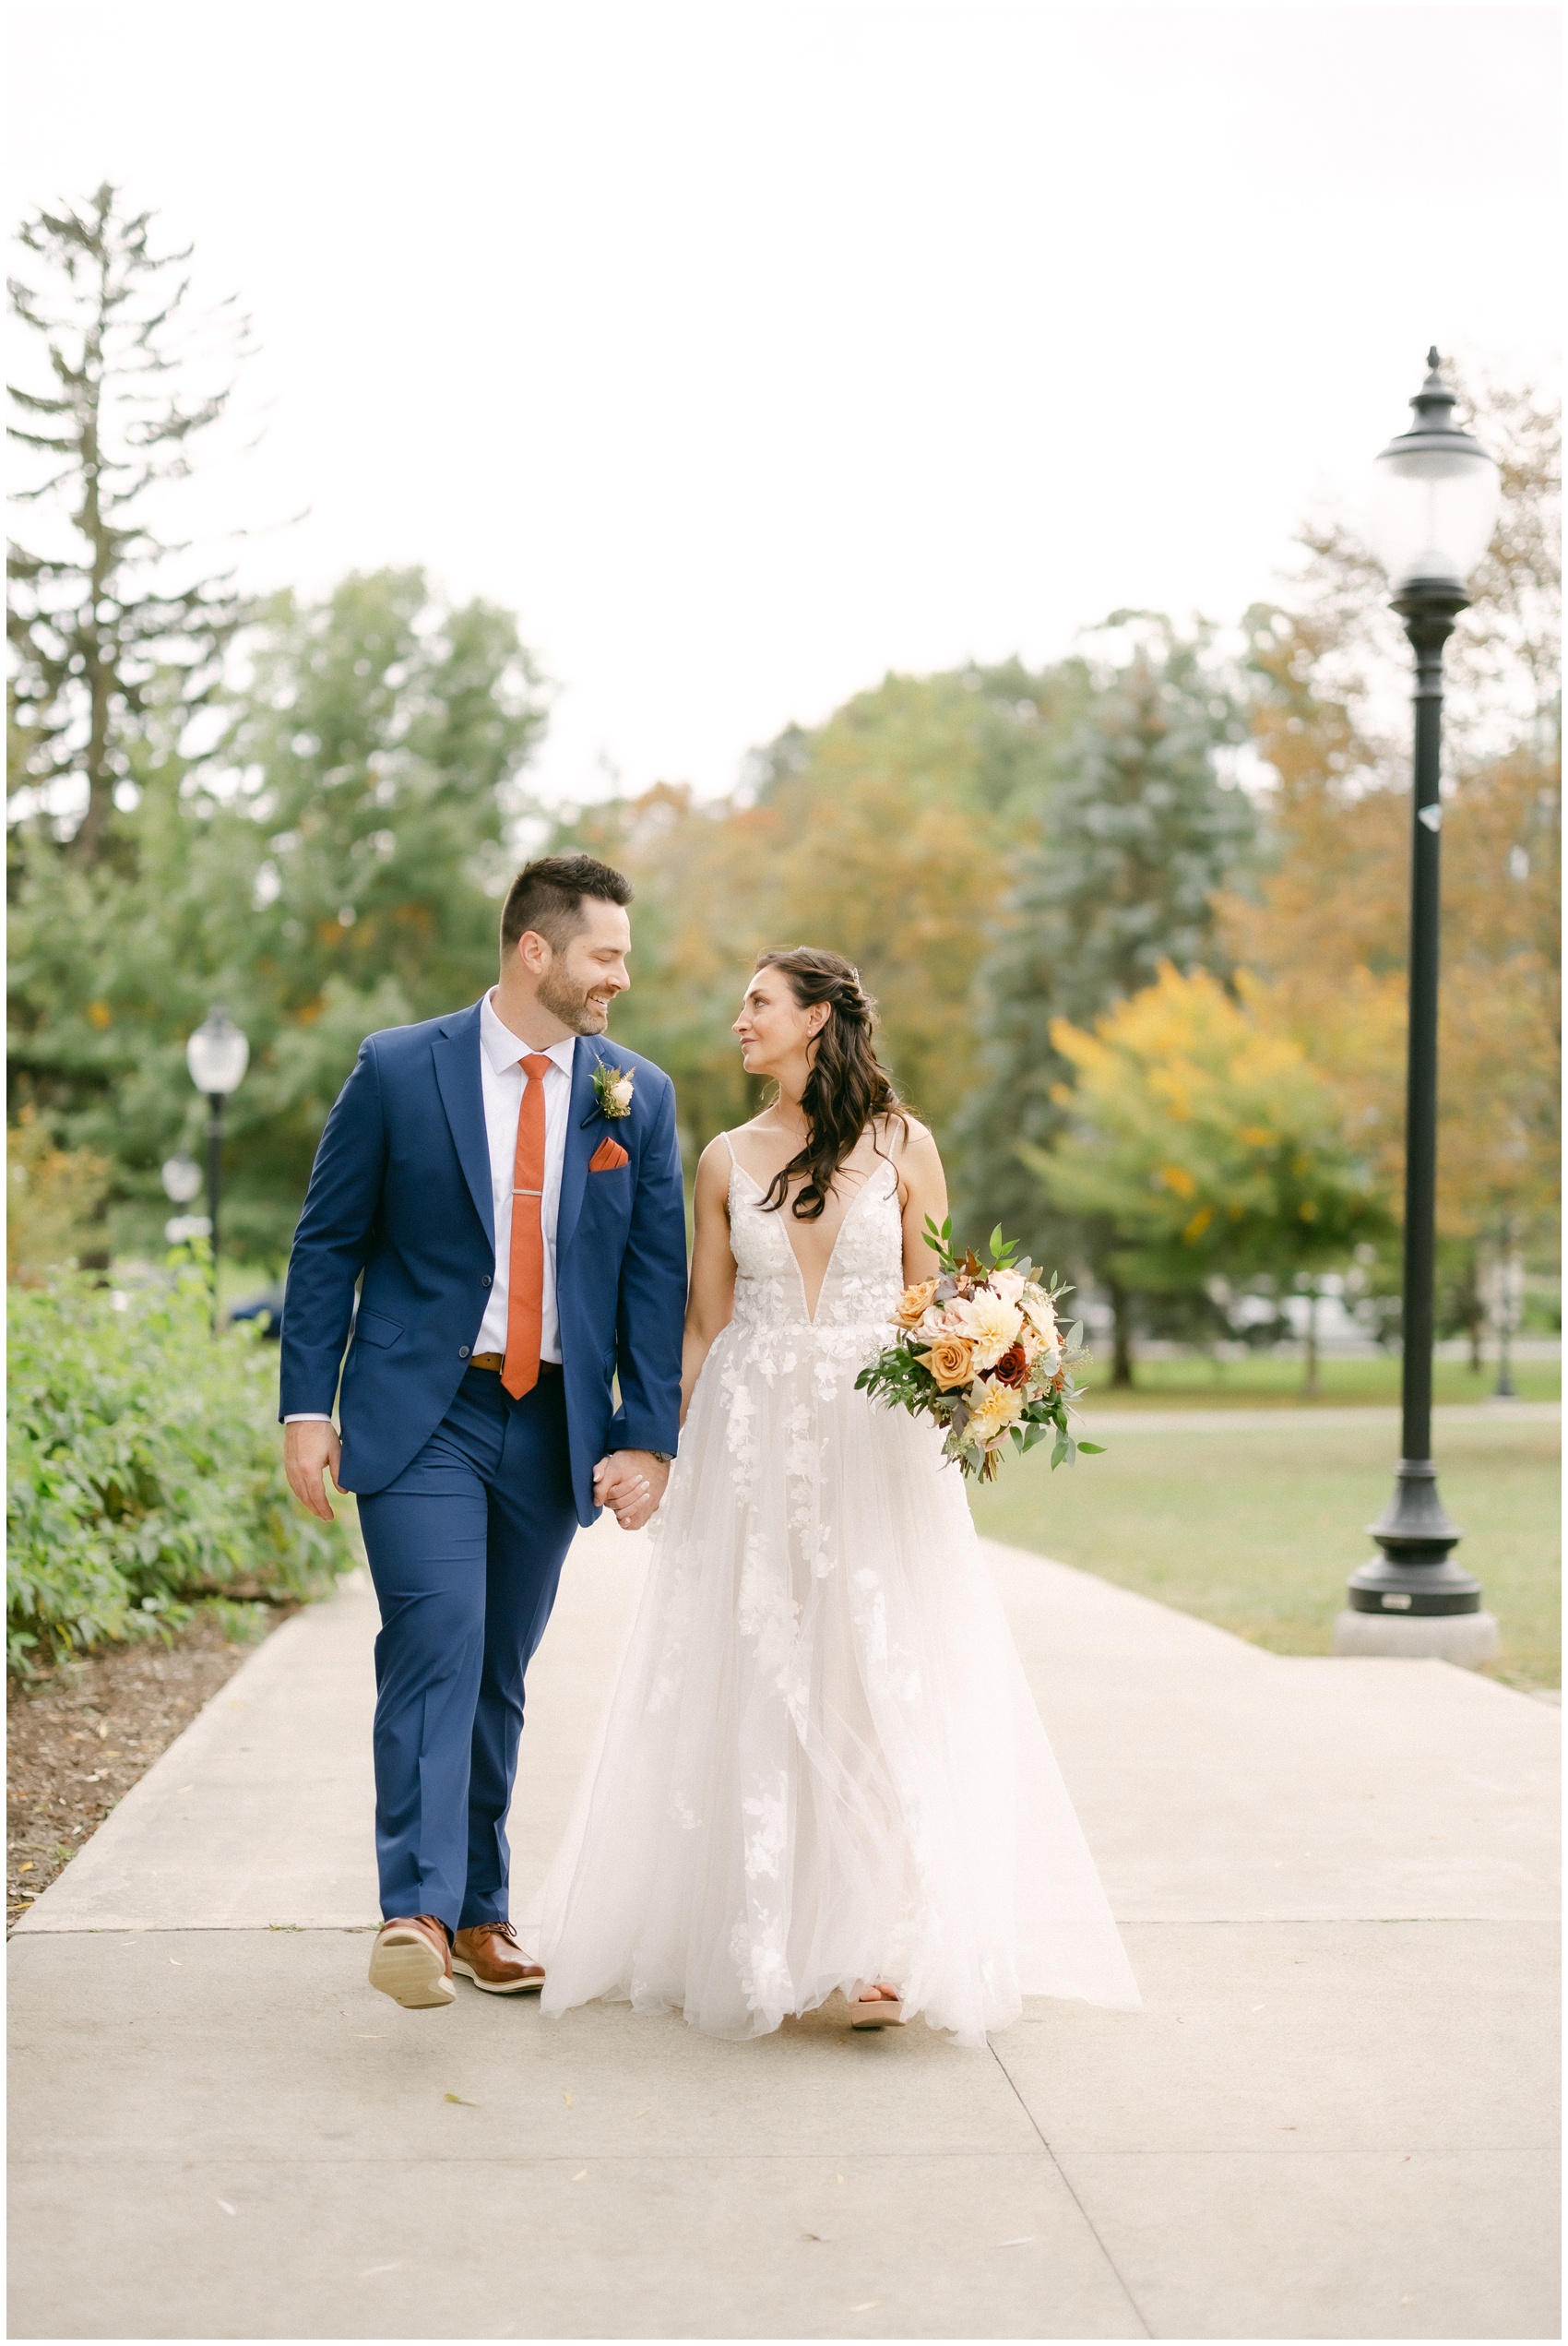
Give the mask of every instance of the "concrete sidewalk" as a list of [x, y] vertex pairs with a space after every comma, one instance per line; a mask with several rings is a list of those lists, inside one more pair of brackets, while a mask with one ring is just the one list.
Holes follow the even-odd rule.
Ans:
[[[835, 2010], [743, 2046], [602, 2007], [547, 2025], [533, 2007], [462, 1994], [448, 2012], [402, 2013], [364, 1983], [374, 1902], [368, 1736], [374, 1603], [361, 1588], [290, 1622], [241, 1670], [31, 1911], [12, 1943], [13, 2337], [1556, 2337], [1556, 1712], [1442, 1663], [1282, 1659], [1070, 1568], [993, 1546], [998, 1584], [1145, 1990], [1140, 2016], [1039, 2003], [986, 2053], [964, 2052], [923, 2028], [853, 2037]], [[578, 1542], [535, 1673], [514, 1826], [516, 1911], [525, 1910], [560, 1830], [633, 1597], [642, 1546], [604, 1524]]]

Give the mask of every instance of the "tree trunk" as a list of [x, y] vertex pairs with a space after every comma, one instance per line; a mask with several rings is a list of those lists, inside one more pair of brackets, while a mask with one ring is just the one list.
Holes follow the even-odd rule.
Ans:
[[1113, 1388], [1128, 1389], [1134, 1387], [1133, 1315], [1133, 1299], [1118, 1282], [1108, 1283], [1113, 1316], [1113, 1353], [1111, 1385]]
[[1319, 1395], [1319, 1353], [1317, 1316], [1319, 1296], [1315, 1280], [1307, 1292], [1307, 1313], [1305, 1344], [1306, 1369], [1303, 1388], [1303, 1398], [1315, 1399]]

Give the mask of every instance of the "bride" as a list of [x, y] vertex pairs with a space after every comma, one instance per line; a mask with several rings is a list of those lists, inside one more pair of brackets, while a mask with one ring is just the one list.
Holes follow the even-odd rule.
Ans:
[[944, 1174], [932, 1136], [899, 1105], [873, 1044], [873, 1003], [837, 954], [803, 947], [761, 955], [735, 1026], [746, 1071], [777, 1083], [775, 1104], [706, 1149], [699, 1166], [683, 1377], [683, 1443], [652, 1530], [648, 1566], [623, 1667], [541, 1909], [546, 2013], [608, 1997], [734, 2039], [758, 2035], [843, 1992], [857, 2028], [922, 2016], [968, 2045], [1016, 2019], [1028, 1993], [1135, 2007], [1137, 1988], [981, 1556], [958, 1471], [942, 1463], [937, 1431], [855, 1390], [858, 1369], [887, 1342], [902, 1289], [929, 1276], [923, 1221], [946, 1213]]

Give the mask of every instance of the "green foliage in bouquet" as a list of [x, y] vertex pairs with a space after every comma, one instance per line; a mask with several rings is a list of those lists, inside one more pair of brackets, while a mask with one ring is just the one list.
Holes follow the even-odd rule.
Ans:
[[58, 1273], [42, 1288], [13, 1287], [9, 1293], [10, 1378], [7, 1604], [7, 1666], [26, 1672], [31, 1656], [55, 1656], [177, 1624], [202, 1599], [243, 1601], [323, 1593], [352, 1561], [342, 1528], [311, 1518], [291, 1497], [283, 1474], [276, 1413], [276, 1354], [245, 1328], [211, 1335], [207, 1272], [189, 1264], [167, 1283], [114, 1294], [78, 1274]]
[[950, 1217], [940, 1227], [928, 1216], [924, 1241], [936, 1256], [938, 1275], [907, 1290], [894, 1316], [901, 1332], [858, 1376], [856, 1386], [894, 1407], [929, 1417], [946, 1432], [944, 1452], [966, 1475], [994, 1482], [1008, 1441], [1020, 1455], [1053, 1434], [1052, 1468], [1103, 1446], [1075, 1439], [1068, 1425], [1072, 1405], [1081, 1388], [1072, 1383], [1072, 1366], [1084, 1357], [1081, 1323], [1061, 1328], [1055, 1301], [1068, 1292], [1054, 1275], [1043, 1285], [999, 1227], [992, 1233], [985, 1262], [971, 1249], [955, 1249]]

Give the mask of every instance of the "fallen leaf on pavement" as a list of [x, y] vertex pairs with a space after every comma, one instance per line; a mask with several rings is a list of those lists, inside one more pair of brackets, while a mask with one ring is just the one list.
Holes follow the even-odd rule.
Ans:
[[233, 2217], [236, 2213], [236, 2209], [232, 2204], [221, 2198], [217, 2198], [215, 2202], [223, 2212]]
[[444, 2099], [448, 2102], [464, 2106], [478, 2107], [482, 2105], [465, 2097], [460, 2096], [453, 2092], [448, 2091], [444, 2094]]
[[568, 2107], [573, 2106], [573, 2097], [570, 2092], [564, 2091], [563, 2096], [564, 2103]]
[[1006, 2248], [1033, 2243], [1037, 2236], [1033, 2234], [1019, 2236], [996, 2244], [997, 2247]]
[[366, 2278], [395, 2271], [402, 2269], [401, 2261], [374, 2266], [362, 2270], [360, 2277]]
[[586, 2179], [588, 2172], [588, 2170], [583, 2170], [570, 2179], [574, 2184], [579, 2181]]

